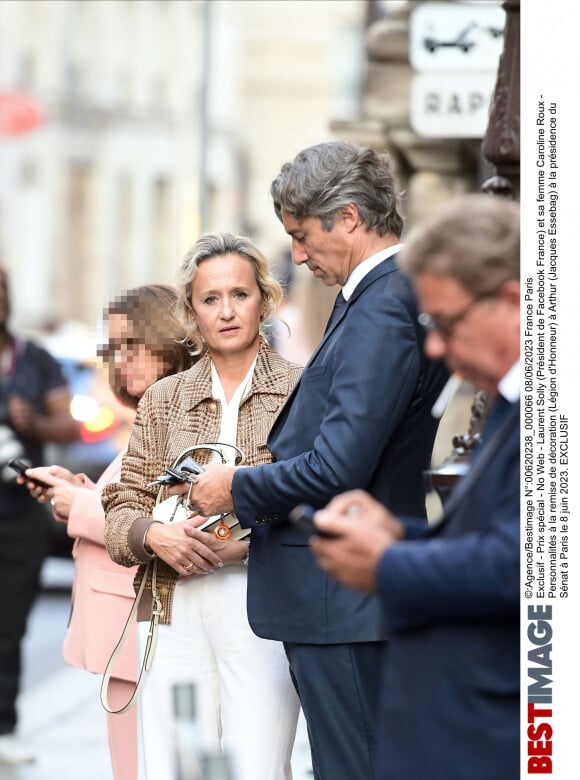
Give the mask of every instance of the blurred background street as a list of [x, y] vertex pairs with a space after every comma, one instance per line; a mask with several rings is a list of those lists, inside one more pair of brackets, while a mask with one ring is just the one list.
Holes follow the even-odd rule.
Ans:
[[[151, 282], [172, 284], [181, 255], [204, 231], [223, 230], [248, 234], [270, 260], [287, 293], [280, 315], [292, 328], [275, 327], [273, 345], [290, 359], [305, 363], [322, 335], [336, 292], [290, 261], [289, 242], [271, 206], [268, 187], [283, 163], [305, 146], [335, 136], [389, 153], [402, 188], [406, 230], [456, 194], [478, 190], [493, 170], [481, 150], [503, 40], [506, 15], [499, 0], [477, 3], [454, 0], [438, 4], [397, 0], [162, 0], [158, 1], [0, 0], [0, 262], [9, 272], [12, 301], [11, 324], [15, 331], [35, 338], [59, 359], [75, 396], [74, 416], [82, 423], [81, 441], [48, 454], [47, 459], [96, 478], [127, 438], [129, 423], [93, 374], [103, 303], [126, 288]], [[449, 438], [433, 458], [438, 464], [451, 450]], [[463, 416], [453, 433], [466, 431], [469, 413]]]
[[[0, 0], [0, 262], [9, 269], [14, 298], [13, 327], [41, 334], [56, 348], [55, 335], [82, 359], [93, 359], [95, 328], [103, 303], [123, 288], [153, 282], [172, 282], [181, 256], [203, 231], [224, 230], [248, 234], [272, 261], [306, 323], [305, 355], [317, 343], [334, 295], [304, 269], [293, 270], [288, 259], [289, 242], [271, 207], [268, 187], [282, 164], [305, 146], [334, 136], [389, 152], [400, 180], [407, 228], [454, 195], [479, 189], [491, 170], [480, 150], [502, 45], [505, 14], [499, 1], [426, 3], [403, 0], [164, 0], [156, 1]], [[313, 323], [313, 301], [322, 312]]]

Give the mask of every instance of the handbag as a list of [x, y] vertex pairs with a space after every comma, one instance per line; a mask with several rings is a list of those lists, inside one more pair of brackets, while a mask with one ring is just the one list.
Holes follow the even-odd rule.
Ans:
[[[123, 714], [135, 703], [152, 664], [156, 646], [159, 620], [162, 613], [161, 601], [157, 589], [157, 577], [158, 559], [156, 555], [146, 565], [140, 585], [121, 636], [108, 661], [103, 675], [100, 692], [101, 705], [110, 714]], [[152, 609], [144, 652], [135, 687], [127, 703], [118, 709], [113, 709], [108, 703], [108, 686], [118, 654], [124, 645], [136, 616], [149, 574], [151, 575]], [[171, 522], [188, 519], [195, 514], [189, 506], [188, 497], [174, 496], [162, 501], [163, 488], [170, 482], [166, 475], [161, 475], [153, 484], [160, 483], [152, 515], [154, 519], [163, 522]], [[237, 540], [247, 537], [251, 530], [242, 528], [233, 513], [226, 513], [216, 517], [209, 518], [199, 529], [215, 534], [217, 538]], [[234, 465], [241, 465], [245, 459], [242, 451], [234, 445], [217, 442], [210, 442], [189, 447], [180, 453], [169, 468], [174, 475], [196, 451], [203, 450], [218, 453], [223, 464], [227, 463], [222, 451], [226, 447], [235, 451]], [[184, 469], [182, 478], [175, 481], [189, 481], [192, 485], [195, 481], [195, 473]], [[199, 470], [204, 469], [194, 461]]]
[[[194, 446], [183, 451], [176, 459], [171, 468], [167, 470], [169, 477], [164, 476], [157, 478], [164, 480], [165, 484], [175, 484], [175, 481], [187, 481], [195, 485], [195, 475], [203, 471], [203, 467], [191, 458], [192, 454], [200, 449], [218, 453], [223, 463], [227, 463], [220, 448], [227, 447], [235, 451], [234, 465], [240, 465], [243, 461], [243, 453], [236, 446], [222, 444], [218, 442]], [[161, 522], [171, 522], [189, 519], [197, 514], [189, 504], [189, 493], [171, 496], [163, 501], [157, 502], [152, 514], [154, 519]], [[225, 513], [221, 515], [208, 518], [205, 523], [197, 527], [200, 530], [213, 533], [220, 540], [230, 539], [236, 541], [247, 537], [251, 530], [242, 528], [236, 516], [232, 513]], [[180, 473], [184, 475], [182, 479], [178, 479]]]

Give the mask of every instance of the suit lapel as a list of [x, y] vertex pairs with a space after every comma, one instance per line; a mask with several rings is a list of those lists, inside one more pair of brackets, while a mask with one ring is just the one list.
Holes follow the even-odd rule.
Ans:
[[[314, 351], [304, 370], [311, 366], [325, 346], [330, 336], [337, 328], [345, 317], [347, 311], [354, 301], [358, 299], [366, 290], [371, 285], [377, 280], [391, 272], [396, 268], [396, 255], [394, 255], [381, 262], [366, 275], [357, 286], [347, 302], [341, 306], [333, 321], [328, 327], [324, 335], [319, 344]], [[301, 383], [301, 379], [299, 379], [287, 399], [281, 412], [275, 421], [270, 433], [270, 437], [276, 432], [286, 419], [288, 412]]]
[[331, 336], [341, 323], [351, 305], [375, 282], [395, 269], [395, 255], [383, 261], [373, 268], [360, 282], [357, 286], [347, 302], [340, 308], [338, 313], [326, 331], [321, 341], [308, 362], [307, 367], [311, 365], [324, 347]]

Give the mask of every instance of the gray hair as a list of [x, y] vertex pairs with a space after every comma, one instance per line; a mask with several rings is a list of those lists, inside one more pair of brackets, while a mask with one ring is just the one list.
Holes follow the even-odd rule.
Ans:
[[352, 202], [356, 205], [361, 219], [368, 231], [376, 231], [380, 236], [391, 233], [399, 238], [403, 229], [403, 218], [400, 213], [398, 185], [390, 166], [388, 155], [344, 141], [330, 141], [308, 147], [299, 153], [292, 162], [285, 163], [270, 188], [275, 211], [280, 220], [282, 208], [298, 220], [308, 216], [320, 218], [325, 231], [332, 229], [339, 211]]
[[193, 284], [200, 264], [204, 261], [218, 256], [236, 254], [249, 260], [253, 265], [255, 276], [265, 307], [265, 319], [277, 312], [283, 295], [281, 286], [270, 273], [268, 260], [247, 237], [225, 232], [223, 233], [209, 233], [202, 235], [186, 253], [178, 270], [176, 283], [178, 293], [177, 314], [187, 334], [187, 340], [194, 355], [203, 351], [204, 345], [193, 311], [191, 300]]
[[410, 232], [404, 249], [399, 256], [399, 263], [402, 269], [414, 275], [428, 273], [437, 276], [452, 276], [474, 297], [495, 296], [507, 281], [520, 279], [520, 211], [517, 204], [492, 195], [470, 194], [455, 198], [418, 225]]

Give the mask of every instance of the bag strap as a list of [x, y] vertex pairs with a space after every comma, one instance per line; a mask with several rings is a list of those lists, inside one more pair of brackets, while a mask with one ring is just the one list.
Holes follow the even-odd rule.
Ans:
[[[120, 638], [107, 663], [101, 684], [100, 697], [102, 705], [106, 711], [112, 714], [121, 714], [127, 711], [135, 702], [144, 683], [146, 675], [151, 667], [156, 647], [159, 619], [162, 613], [161, 601], [157, 592], [156, 582], [157, 578], [158, 559], [156, 556], [152, 561], [148, 562], [144, 571], [142, 580]], [[119, 709], [113, 709], [108, 702], [108, 688], [116, 660], [127, 639], [133, 623], [136, 619], [139, 606], [148, 578], [150, 572], [151, 576], [152, 609], [147, 638], [142, 661], [135, 687], [127, 703]], [[159, 487], [156, 499], [156, 505], [160, 503], [163, 486]]]
[[222, 463], [226, 462], [223, 455], [223, 448], [227, 448], [234, 451], [235, 455], [235, 465], [242, 465], [245, 461], [245, 457], [243, 451], [235, 445], [222, 442], [208, 442], [190, 446], [180, 452], [173, 462], [171, 467], [176, 468], [182, 460], [200, 450], [212, 451], [220, 456]]
[[[159, 620], [162, 611], [161, 603], [156, 590], [156, 579], [158, 559], [156, 557], [152, 562], [147, 564], [142, 580], [131, 610], [119, 641], [114, 649], [108, 662], [103, 676], [100, 693], [101, 704], [108, 713], [119, 714], [126, 712], [134, 703], [144, 683], [147, 672], [150, 670], [156, 646]], [[113, 709], [108, 701], [108, 686], [118, 654], [124, 645], [136, 616], [141, 599], [148, 577], [150, 569], [152, 580], [152, 611], [142, 663], [134, 689], [127, 703], [118, 709]]]

